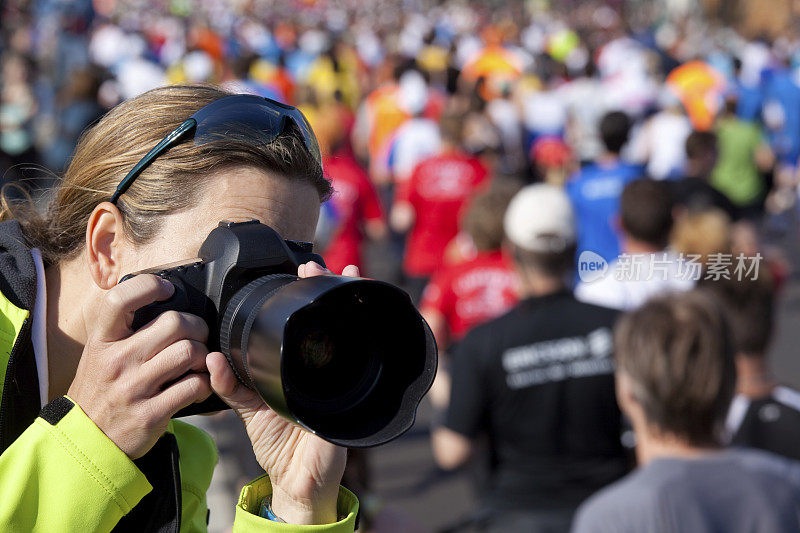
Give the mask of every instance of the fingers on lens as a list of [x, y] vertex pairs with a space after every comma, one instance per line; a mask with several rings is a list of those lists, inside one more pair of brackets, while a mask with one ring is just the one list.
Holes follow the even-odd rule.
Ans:
[[360, 275], [360, 271], [358, 267], [354, 265], [349, 265], [344, 268], [344, 269], [342, 273], [343, 276], [355, 277], [359, 277]]
[[190, 313], [173, 311], [166, 311], [156, 318], [156, 322], [161, 321], [165, 329], [179, 338], [185, 338], [202, 342], [207, 341], [209, 330], [207, 324], [203, 319], [196, 315]]
[[329, 273], [330, 271], [324, 267], [314, 261], [310, 261], [309, 265], [312, 271], [315, 271], [321, 273]]
[[300, 265], [299, 276], [302, 277], [310, 277], [325, 274], [330, 274], [331, 272], [327, 269], [314, 261], [311, 261], [303, 265]]
[[137, 343], [146, 353], [143, 360], [149, 359], [177, 341], [185, 339], [205, 343], [208, 337], [208, 326], [202, 318], [189, 313], [174, 311], [166, 311], [135, 333]]
[[211, 395], [210, 376], [206, 373], [189, 373], [179, 379], [173, 383], [157, 396], [157, 400], [163, 410], [171, 415], [183, 408], [207, 398]]
[[211, 359], [211, 366], [216, 369], [213, 373], [213, 385], [216, 392], [223, 396], [228, 396], [236, 391], [238, 383], [234, 375], [223, 354], [217, 352], [210, 355], [207, 360]]
[[192, 372], [207, 372], [206, 361], [208, 350], [204, 344], [198, 341], [184, 339], [174, 343], [163, 350], [143, 365], [143, 369], [146, 374], [145, 378], [148, 382], [157, 384], [162, 388], [168, 388], [172, 381], [176, 381], [186, 374]]

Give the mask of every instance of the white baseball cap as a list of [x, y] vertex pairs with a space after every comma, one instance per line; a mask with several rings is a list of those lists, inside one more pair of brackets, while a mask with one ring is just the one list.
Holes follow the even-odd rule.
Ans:
[[515, 245], [527, 251], [545, 253], [555, 253], [563, 251], [575, 243], [575, 223], [573, 210], [569, 199], [565, 192], [559, 187], [547, 184], [533, 184], [525, 187], [518, 192], [511, 201], [504, 216], [504, 228], [507, 238]]

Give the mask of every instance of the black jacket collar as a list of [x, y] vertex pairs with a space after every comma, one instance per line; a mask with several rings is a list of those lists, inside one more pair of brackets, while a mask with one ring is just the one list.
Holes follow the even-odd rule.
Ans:
[[17, 221], [0, 222], [0, 292], [17, 307], [32, 312], [35, 301], [37, 284], [35, 263], [31, 253], [31, 247], [27, 242]]
[[41, 407], [39, 396], [39, 384], [31, 336], [32, 313], [35, 300], [37, 283], [35, 263], [28, 244], [17, 221], [7, 221], [0, 224], [0, 292], [14, 305], [31, 313], [18, 335], [8, 360], [2, 397], [0, 401], [0, 453], [6, 449], [35, 419]]

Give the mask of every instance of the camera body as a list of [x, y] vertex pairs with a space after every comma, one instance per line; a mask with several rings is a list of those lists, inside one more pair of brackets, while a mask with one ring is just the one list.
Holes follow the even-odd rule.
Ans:
[[[334, 444], [350, 447], [367, 447], [386, 443], [408, 430], [414, 422], [417, 406], [434, 381], [437, 364], [437, 350], [433, 334], [405, 291], [382, 281], [333, 275], [298, 278], [298, 266], [312, 260], [324, 266], [322, 258], [312, 252], [312, 244], [284, 240], [271, 228], [256, 221], [239, 223], [223, 222], [208, 235], [197, 258], [132, 274], [154, 274], [170, 281], [176, 290], [168, 300], [147, 305], [136, 312], [131, 326], [137, 330], [167, 310], [192, 313], [204, 319], [209, 328], [208, 349], [223, 352], [239, 381], [254, 391], [277, 413]], [[179, 411], [175, 416], [212, 412], [228, 408], [217, 395]]]
[[[311, 243], [284, 240], [276, 231], [256, 220], [239, 223], [224, 221], [210, 233], [199, 251], [199, 257], [138, 272], [124, 277], [122, 281], [138, 274], [153, 274], [170, 281], [175, 286], [175, 292], [169, 299], [153, 303], [138, 310], [133, 317], [132, 329], [137, 330], [164, 312], [171, 310], [191, 313], [203, 318], [209, 327], [208, 351], [223, 351], [241, 381], [240, 369], [230, 358], [230, 346], [222, 345], [220, 337], [224, 335], [225, 328], [223, 323], [225, 308], [238, 291], [254, 280], [265, 276], [278, 275], [282, 278], [290, 276], [295, 278], [299, 266], [312, 260], [325, 267], [323, 259], [312, 251]], [[227, 405], [214, 394], [206, 401], [187, 407], [174, 416], [178, 417], [229, 409]]]

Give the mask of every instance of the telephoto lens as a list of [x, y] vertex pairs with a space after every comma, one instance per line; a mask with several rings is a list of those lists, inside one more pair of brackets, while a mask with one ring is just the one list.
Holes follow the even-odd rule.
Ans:
[[[187, 311], [203, 318], [209, 326], [208, 349], [224, 353], [240, 381], [258, 393], [273, 410], [332, 443], [350, 447], [367, 447], [385, 443], [407, 431], [414, 422], [417, 406], [432, 384], [437, 366], [437, 351], [434, 336], [406, 293], [391, 284], [373, 280], [332, 275], [298, 278], [295, 274], [299, 265], [312, 261], [323, 264], [322, 258], [312, 252], [312, 244], [285, 240], [273, 229], [256, 220], [243, 222], [224, 221], [207, 236], [197, 258], [128, 275], [152, 273], [170, 281], [176, 290], [167, 301], [151, 303], [136, 312], [132, 325], [135, 330], [169, 310]], [[211, 412], [228, 407], [214, 394], [209, 399], [180, 410], [174, 417]]]
[[405, 292], [387, 283], [371, 280], [330, 275], [302, 278], [286, 274], [273, 274], [257, 278], [239, 290], [227, 303], [220, 325], [220, 346], [240, 380], [258, 393], [272, 409], [332, 443], [349, 447], [370, 447], [387, 442], [407, 431], [414, 422], [416, 407], [433, 382], [436, 368], [436, 347], [433, 335]]

